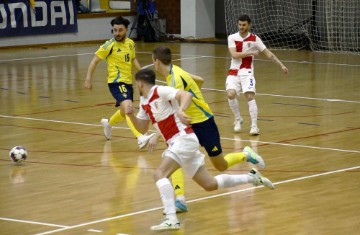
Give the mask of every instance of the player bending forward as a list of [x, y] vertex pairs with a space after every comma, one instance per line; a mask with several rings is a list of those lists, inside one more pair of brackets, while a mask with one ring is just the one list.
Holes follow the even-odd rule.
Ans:
[[236, 186], [242, 184], [251, 183], [255, 185], [263, 185], [274, 190], [274, 186], [270, 180], [262, 176], [256, 169], [252, 169], [249, 174], [232, 175], [224, 174], [218, 175], [214, 177], [209, 174], [204, 164], [204, 156], [199, 150], [199, 142], [190, 125], [191, 117], [187, 116], [184, 112], [189, 105], [192, 99], [192, 94], [185, 91], [172, 88], [173, 87], [155, 85], [155, 74], [152, 70], [146, 69], [142, 69], [135, 75], [135, 79], [140, 95], [140, 110], [135, 118], [134, 111], [131, 105], [125, 112], [129, 117], [138, 131], [142, 133], [146, 133], [149, 127], [150, 120], [153, 125], [163, 137], [168, 145], [168, 148], [162, 153], [162, 161], [153, 174], [154, 179], [160, 193], [166, 216], [164, 220], [158, 225], [152, 226], [150, 230], [165, 230], [180, 229], [180, 224], [176, 212], [174, 194], [174, 190], [168, 178], [176, 170], [181, 167], [192, 179], [207, 191], [212, 191], [221, 188], [227, 188]]

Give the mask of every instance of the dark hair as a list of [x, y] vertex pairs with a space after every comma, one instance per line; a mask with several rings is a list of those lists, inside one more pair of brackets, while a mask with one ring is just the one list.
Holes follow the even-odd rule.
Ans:
[[155, 85], [155, 80], [156, 76], [154, 71], [150, 69], [146, 69], [146, 68], [138, 71], [135, 75], [135, 80], [138, 81], [142, 81], [148, 84]]
[[114, 26], [115, 24], [118, 25], [124, 25], [126, 29], [127, 29], [127, 28], [130, 23], [130, 21], [120, 16], [118, 17], [117, 17], [112, 20], [111, 21], [111, 25]]
[[245, 15], [241, 15], [238, 19], [238, 21], [247, 21], [250, 25], [251, 23], [251, 19], [248, 15], [244, 14]]
[[155, 48], [152, 53], [153, 53], [154, 60], [155, 59], [157, 59], [161, 61], [164, 65], [168, 65], [171, 64], [172, 58], [171, 52], [170, 48], [163, 46], [159, 46]]

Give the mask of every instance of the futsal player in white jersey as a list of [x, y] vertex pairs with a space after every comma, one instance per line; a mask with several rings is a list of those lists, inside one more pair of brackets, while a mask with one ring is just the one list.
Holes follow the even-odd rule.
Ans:
[[235, 133], [241, 131], [241, 125], [243, 122], [240, 112], [237, 97], [242, 90], [243, 94], [248, 103], [251, 122], [250, 135], [259, 135], [260, 133], [257, 123], [258, 113], [258, 108], [255, 100], [256, 86], [255, 88], [256, 83], [254, 75], [254, 57], [261, 53], [265, 54], [270, 59], [279, 65], [285, 74], [288, 74], [288, 70], [278, 58], [267, 48], [259, 37], [249, 32], [251, 24], [251, 18], [247, 15], [243, 15], [238, 18], [238, 26], [239, 32], [229, 35], [228, 40], [228, 48], [232, 58], [231, 60], [231, 64], [226, 81], [226, 88], [228, 99], [228, 103], [235, 117], [234, 128]]
[[204, 155], [199, 150], [199, 142], [190, 125], [191, 117], [186, 115], [185, 112], [192, 100], [192, 94], [183, 90], [172, 88], [174, 87], [155, 85], [155, 73], [149, 69], [141, 69], [135, 76], [135, 80], [141, 96], [140, 101], [140, 110], [135, 118], [133, 106], [128, 106], [126, 113], [129, 117], [138, 131], [142, 133], [146, 133], [149, 127], [150, 122], [164, 138], [168, 146], [162, 155], [162, 161], [155, 171], [153, 176], [160, 193], [166, 216], [164, 220], [158, 225], [152, 226], [150, 230], [165, 230], [180, 229], [180, 224], [178, 218], [177, 220], [174, 194], [174, 190], [169, 179], [170, 175], [176, 170], [181, 167], [186, 174], [207, 191], [236, 186], [242, 184], [251, 183], [255, 185], [263, 185], [274, 190], [274, 186], [269, 179], [262, 176], [256, 169], [252, 169], [248, 174], [233, 175], [223, 174], [214, 177], [209, 174], [204, 164]]

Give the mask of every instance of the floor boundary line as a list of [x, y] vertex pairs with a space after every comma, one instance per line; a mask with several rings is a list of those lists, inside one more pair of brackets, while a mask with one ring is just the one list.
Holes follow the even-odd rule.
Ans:
[[[103, 222], [131, 216], [135, 215], [163, 209], [162, 205], [161, 207], [157, 207], [130, 213], [116, 216], [112, 217], [105, 218], [98, 220], [88, 222], [67, 227], [35, 234], [36, 235], [43, 235], [50, 234], [71, 229], [76, 228], [82, 227]], [[281, 181], [273, 183], [274, 185], [278, 185], [291, 182], [297, 181], [314, 178], [317, 177], [327, 175], [358, 169], [360, 168], [360, 166], [355, 166], [353, 167], [344, 168], [340, 169], [311, 175], [307, 176], [299, 177], [291, 179]], [[213, 198], [225, 196], [232, 194], [243, 192], [255, 189], [263, 188], [265, 186], [259, 186], [255, 187], [252, 187], [248, 188], [214, 195], [186, 201], [189, 203], [201, 201]]]

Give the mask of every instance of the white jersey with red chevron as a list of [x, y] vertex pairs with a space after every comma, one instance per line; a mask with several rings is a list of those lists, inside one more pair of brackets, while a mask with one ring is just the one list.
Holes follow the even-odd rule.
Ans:
[[150, 90], [147, 97], [140, 97], [140, 109], [136, 117], [143, 120], [151, 120], [153, 125], [169, 144], [173, 138], [179, 135], [187, 134], [193, 132], [191, 128], [192, 127], [188, 127], [182, 123], [177, 115], [179, 105], [175, 97], [178, 90], [171, 87], [165, 86], [161, 86], [155, 85]]
[[[228, 48], [236, 48], [236, 52], [245, 52], [253, 50], [257, 50], [261, 52], [266, 49], [266, 47], [260, 38], [254, 34], [249, 33], [245, 38], [241, 37], [239, 32], [229, 35], [228, 40]], [[254, 56], [250, 56], [240, 59], [236, 59], [232, 58], [231, 65], [229, 70], [228, 75], [253, 75], [253, 64]]]

